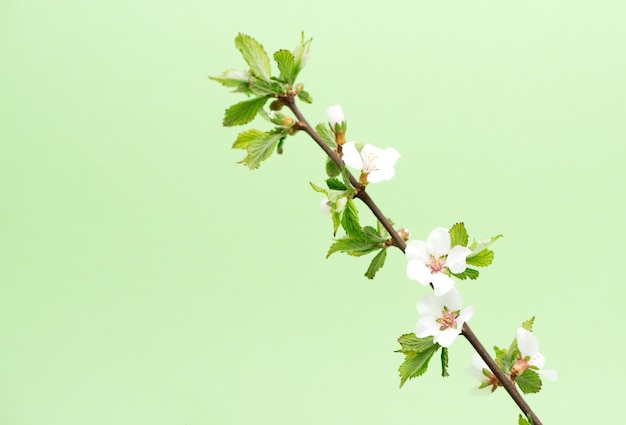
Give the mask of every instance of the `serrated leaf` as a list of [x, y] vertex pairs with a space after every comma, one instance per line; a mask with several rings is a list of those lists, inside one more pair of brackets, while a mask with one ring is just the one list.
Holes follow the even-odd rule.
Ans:
[[381, 248], [379, 243], [373, 243], [348, 237], [346, 237], [335, 241], [330, 247], [326, 257], [328, 258], [331, 255], [336, 252], [344, 252], [350, 255], [355, 256], [361, 256], [367, 254]]
[[373, 279], [378, 271], [383, 267], [386, 259], [387, 252], [386, 248], [382, 248], [379, 252], [372, 260], [365, 274], [368, 279]]
[[334, 190], [342, 190], [344, 191], [348, 189], [339, 179], [333, 178], [328, 178], [326, 181], [328, 188]]
[[209, 79], [213, 80], [218, 82], [224, 86], [229, 87], [234, 87], [233, 92], [237, 92], [250, 93], [249, 85], [250, 83], [251, 74], [247, 71], [232, 70], [228, 70], [216, 77], [209, 76]]
[[446, 347], [442, 347], [441, 356], [442, 376], [443, 377], [448, 377], [449, 375], [447, 368], [448, 370], [448, 363], [449, 359], [448, 352], [448, 348]]
[[429, 348], [421, 352], [408, 355], [405, 360], [400, 366], [398, 370], [401, 378], [400, 387], [401, 388], [407, 380], [420, 376], [427, 370], [429, 362], [434, 354], [439, 348], [439, 344], [434, 344]]
[[336, 236], [337, 230], [339, 229], [341, 217], [341, 213], [338, 211], [331, 211], [331, 215], [333, 223], [333, 236]]
[[505, 374], [509, 373], [516, 362], [517, 358], [515, 350], [509, 351], [505, 349], [498, 349], [496, 346], [496, 356], [494, 360], [498, 366]]
[[225, 111], [225, 115], [223, 121], [223, 126], [233, 126], [245, 124], [253, 120], [259, 110], [264, 106], [267, 100], [267, 97], [259, 97], [240, 102], [231, 106]]
[[294, 57], [291, 51], [287, 50], [280, 50], [274, 53], [274, 58], [278, 66], [278, 68], [282, 78], [290, 85], [293, 85], [295, 78], [295, 62]]
[[500, 234], [488, 239], [473, 241], [468, 248], [472, 251], [468, 256], [469, 257], [476, 255], [482, 251], [498, 239], [504, 236]]
[[425, 338], [419, 338], [413, 333], [409, 333], [401, 336], [397, 339], [402, 348], [395, 352], [401, 352], [406, 354], [412, 352], [419, 353], [417, 352], [422, 352], [430, 348], [434, 344], [433, 340], [433, 336], [423, 337]]
[[377, 243], [381, 244], [385, 242], [387, 238], [380, 235], [378, 229], [371, 226], [366, 226], [363, 228], [363, 232], [365, 236], [365, 239], [373, 243]]
[[542, 382], [540, 377], [538, 373], [531, 369], [526, 369], [523, 373], [515, 378], [515, 382], [524, 394], [535, 393], [539, 392], [541, 390]]
[[491, 264], [493, 260], [494, 256], [494, 252], [488, 249], [483, 249], [482, 251], [472, 256], [468, 256], [466, 259], [466, 264], [479, 267], [485, 267]]
[[452, 272], [452, 275], [462, 280], [468, 279], [472, 280], [476, 280], [478, 278], [479, 274], [477, 270], [469, 268], [465, 268], [467, 269], [463, 272], [458, 274], [453, 274]]
[[535, 317], [535, 315], [528, 320], [522, 323], [521, 327], [525, 329], [530, 332], [532, 332], [532, 328], [534, 323]]
[[469, 236], [465, 228], [464, 223], [460, 222], [455, 224], [450, 228], [449, 232], [451, 241], [450, 244], [451, 247], [458, 246], [456, 245], [466, 246], [469, 240]]
[[327, 125], [319, 123], [315, 128], [316, 132], [320, 137], [331, 149], [335, 149], [336, 145], [333, 133], [331, 131]]
[[244, 59], [250, 68], [253, 75], [265, 81], [270, 81], [271, 73], [270, 61], [268, 56], [262, 45], [253, 38], [245, 34], [239, 33], [235, 40], [235, 47], [241, 52]]
[[286, 135], [283, 130], [274, 130], [270, 132], [262, 132], [258, 130], [249, 130], [240, 134], [233, 145], [233, 148], [245, 149], [249, 154], [240, 162], [246, 165], [251, 169], [255, 169], [259, 167], [261, 162], [265, 160], [271, 155], [280, 139]]
[[305, 41], [304, 37], [304, 33], [302, 33], [300, 43], [296, 47], [293, 52], [294, 60], [294, 80], [297, 76], [304, 67], [309, 57], [310, 45], [312, 41], [312, 37]]
[[276, 81], [266, 81], [260, 78], [252, 77], [250, 81], [249, 87], [251, 92], [258, 96], [272, 96], [282, 94], [286, 91], [286, 87], [282, 84]]
[[309, 92], [308, 91], [302, 90], [303, 91], [299, 91], [297, 94], [298, 99], [304, 102], [309, 104], [313, 103], [313, 99]]
[[341, 224], [347, 235], [348, 235], [355, 239], [360, 240], [365, 240], [365, 236], [362, 229], [361, 225], [359, 223], [358, 210], [352, 199], [348, 199], [345, 207], [343, 211], [341, 220]]

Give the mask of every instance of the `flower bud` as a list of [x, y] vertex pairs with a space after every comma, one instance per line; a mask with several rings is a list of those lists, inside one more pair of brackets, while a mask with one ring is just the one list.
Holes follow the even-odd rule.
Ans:
[[409, 240], [409, 236], [410, 234], [409, 230], [404, 228], [397, 229], [397, 231], [398, 234], [405, 242]]
[[291, 126], [295, 123], [294, 119], [279, 112], [274, 111], [270, 111], [268, 115], [272, 123], [283, 126], [287, 127]]
[[332, 129], [336, 129], [337, 125], [342, 126], [343, 122], [345, 122], [345, 117], [341, 105], [330, 105], [326, 110], [327, 117]]

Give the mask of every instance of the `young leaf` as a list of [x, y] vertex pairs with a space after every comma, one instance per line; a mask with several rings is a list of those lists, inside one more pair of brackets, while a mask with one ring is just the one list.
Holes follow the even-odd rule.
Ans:
[[352, 199], [348, 199], [342, 215], [341, 224], [347, 234], [355, 239], [360, 240], [366, 240], [362, 229], [359, 223], [358, 214], [357, 208]]
[[223, 126], [233, 126], [245, 124], [253, 120], [257, 113], [265, 104], [268, 98], [266, 97], [259, 97], [240, 102], [231, 106], [225, 111], [225, 115], [223, 121]]
[[432, 346], [421, 352], [407, 355], [404, 362], [399, 366], [399, 373], [401, 378], [400, 387], [401, 388], [407, 380], [422, 375], [427, 370], [429, 362], [434, 354], [440, 346], [439, 344], [433, 344]]
[[519, 413], [518, 424], [519, 425], [533, 425], [532, 419], [529, 415], [527, 418], [525, 418], [520, 414]]
[[330, 247], [326, 257], [328, 258], [331, 255], [336, 252], [344, 252], [350, 255], [355, 256], [361, 256], [367, 254], [381, 248], [380, 247], [380, 244], [351, 238], [352, 237], [346, 237], [335, 241]]
[[261, 79], [270, 82], [271, 73], [270, 60], [262, 45], [253, 38], [245, 34], [239, 33], [235, 40], [235, 47], [241, 52], [244, 59], [247, 63], [251, 70], [252, 74]]
[[521, 391], [525, 394], [532, 393], [536, 393], [541, 390], [542, 382], [540, 377], [538, 373], [531, 369], [526, 369], [522, 374], [516, 377], [515, 382], [519, 387]]
[[494, 255], [493, 251], [488, 249], [484, 249], [478, 253], [473, 255], [469, 255], [466, 259], [466, 264], [479, 267], [484, 267], [489, 265], [493, 262]]
[[368, 279], [373, 279], [375, 276], [378, 270], [380, 270], [384, 265], [387, 253], [386, 248], [382, 248], [379, 252], [372, 260], [365, 274]]
[[528, 320], [522, 323], [521, 327], [529, 331], [530, 332], [532, 332], [532, 328], [534, 323], [535, 317], [533, 316]]
[[478, 278], [479, 274], [477, 270], [469, 268], [467, 268], [464, 272], [457, 274], [452, 273], [452, 275], [462, 280], [468, 279], [472, 280], [476, 280]]
[[332, 133], [327, 125], [319, 123], [315, 128], [315, 130], [317, 133], [322, 139], [331, 149], [335, 149], [336, 145], [333, 133]]
[[388, 238], [381, 236], [381, 235], [378, 229], [371, 226], [366, 226], [362, 229], [366, 237], [366, 239], [373, 243], [377, 243], [381, 244], [385, 242]]
[[281, 94], [285, 92], [286, 88], [280, 83], [276, 81], [267, 81], [255, 77], [251, 77], [249, 87], [251, 92], [258, 96], [273, 96], [277, 94]]
[[313, 103], [313, 99], [309, 92], [304, 90], [297, 93], [298, 99], [299, 99], [304, 102], [309, 104]]
[[274, 130], [270, 132], [262, 132], [258, 130], [249, 130], [240, 134], [234, 143], [233, 148], [245, 149], [249, 154], [240, 162], [246, 165], [251, 169], [255, 169], [259, 167], [261, 162], [267, 159], [272, 153], [280, 139], [286, 136], [285, 130]]
[[498, 239], [504, 236], [500, 234], [493, 237], [489, 239], [474, 241], [472, 243], [468, 248], [472, 251], [470, 255], [468, 257], [474, 256], [482, 251]]
[[326, 160], [326, 167], [325, 167], [327, 175], [330, 177], [335, 177], [341, 174], [341, 170], [335, 163], [331, 158], [327, 157]]
[[305, 41], [304, 36], [304, 32], [301, 35], [301, 41], [298, 45], [293, 51], [294, 61], [294, 80], [300, 72], [304, 67], [309, 57], [310, 45], [312, 41], [312, 37]]
[[453, 225], [449, 232], [451, 241], [450, 246], [453, 247], [457, 245], [466, 246], [468, 242], [469, 238], [468, 234], [465, 228], [464, 223], [460, 222]]
[[233, 92], [242, 92], [247, 94], [251, 93], [249, 87], [251, 75], [249, 71], [228, 70], [221, 74], [220, 76], [214, 77], [209, 76], [209, 79], [216, 81], [226, 87], [234, 87]]
[[448, 352], [448, 348], [446, 347], [442, 347], [441, 357], [442, 373], [442, 377], [448, 377], [449, 375], [447, 368], [448, 370], [448, 359], [449, 361]]
[[289, 85], [293, 85], [295, 78], [294, 72], [295, 68], [294, 57], [291, 51], [287, 50], [280, 50], [274, 53], [274, 58], [277, 63], [281, 76]]
[[402, 348], [400, 350], [396, 350], [396, 352], [401, 352], [407, 354], [411, 352], [416, 352], [414, 353], [422, 352], [430, 348], [434, 344], [433, 340], [433, 336], [423, 337], [425, 338], [419, 338], [413, 333], [407, 333], [398, 338], [398, 340]]
[[332, 190], [340, 190], [344, 191], [348, 189], [341, 181], [335, 178], [328, 178], [326, 181], [328, 188]]

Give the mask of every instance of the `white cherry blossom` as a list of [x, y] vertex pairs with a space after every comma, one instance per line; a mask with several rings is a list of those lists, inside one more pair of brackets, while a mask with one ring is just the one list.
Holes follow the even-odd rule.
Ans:
[[417, 240], [409, 241], [405, 251], [405, 255], [408, 262], [406, 272], [409, 279], [417, 281], [424, 286], [432, 284], [435, 295], [441, 296], [454, 287], [454, 280], [449, 276], [450, 272], [455, 274], [462, 273], [466, 268], [466, 258], [471, 252], [469, 248], [458, 245], [450, 247], [451, 241], [448, 229], [440, 227], [433, 230], [429, 235], [426, 242]]
[[556, 381], [558, 377], [556, 370], [543, 369], [546, 361], [545, 357], [539, 353], [539, 340], [528, 330], [521, 327], [517, 329], [517, 345], [522, 357], [512, 368], [512, 372], [519, 376], [527, 369], [531, 366], [536, 367], [535, 371], [542, 376], [552, 381]]
[[337, 124], [341, 126], [344, 121], [345, 123], [345, 118], [343, 110], [341, 106], [337, 104], [338, 105], [332, 105], [326, 108], [326, 112], [328, 120], [331, 126], [331, 128], [335, 129]]
[[420, 316], [414, 330], [415, 334], [419, 339], [428, 336], [434, 336], [433, 341], [444, 347], [451, 345], [462, 330], [463, 324], [469, 320], [474, 314], [474, 310], [472, 306], [466, 307], [461, 313], [462, 300], [461, 295], [456, 289], [452, 288], [447, 293], [440, 297], [430, 294], [425, 295], [418, 303], [416, 307]]
[[381, 149], [369, 144], [364, 145], [360, 152], [357, 150], [355, 142], [351, 141], [343, 144], [343, 154], [342, 159], [350, 167], [361, 170], [362, 175], [365, 175], [367, 183], [376, 183], [385, 180], [390, 180], [395, 174], [395, 166], [401, 155], [393, 148]]

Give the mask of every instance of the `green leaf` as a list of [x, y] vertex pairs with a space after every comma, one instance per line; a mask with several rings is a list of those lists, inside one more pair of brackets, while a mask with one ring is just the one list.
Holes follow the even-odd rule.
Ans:
[[468, 257], [471, 257], [478, 254], [498, 239], [504, 236], [500, 234], [493, 237], [489, 239], [474, 241], [472, 243], [468, 248], [472, 251]]
[[331, 158], [327, 157], [326, 160], [326, 167], [325, 167], [327, 175], [330, 177], [335, 177], [341, 174], [341, 170], [335, 163]]
[[517, 360], [517, 356], [516, 354], [517, 350], [512, 350], [508, 351], [505, 349], [500, 349], [495, 347], [496, 356], [494, 360], [500, 369], [506, 374], [510, 373], [511, 369], [515, 364]]
[[460, 222], [453, 225], [449, 232], [451, 241], [450, 246], [453, 247], [459, 245], [463, 246], [467, 246], [469, 240], [469, 236], [465, 228], [464, 223]]
[[336, 147], [335, 139], [333, 134], [327, 125], [319, 123], [315, 128], [316, 133], [320, 136], [325, 143], [332, 149], [335, 149]]
[[352, 199], [348, 198], [342, 215], [341, 224], [347, 235], [348, 235], [358, 240], [365, 240], [365, 236], [363, 232], [362, 228], [359, 223], [358, 212], [357, 208]]
[[535, 317], [533, 316], [528, 320], [522, 323], [521, 327], [531, 332], [532, 332], [532, 328], [534, 323]]
[[531, 417], [529, 416], [526, 418], [523, 417], [522, 414], [519, 414], [518, 423], [518, 425], [533, 425], [533, 422]]
[[240, 162], [246, 165], [251, 169], [255, 169], [259, 167], [261, 162], [269, 158], [281, 138], [285, 137], [286, 133], [282, 130], [274, 130], [270, 132], [263, 132], [253, 129], [239, 134], [233, 145], [233, 148], [245, 149], [249, 154]]
[[446, 347], [442, 347], [441, 357], [442, 373], [442, 377], [448, 377], [449, 375], [447, 368], [448, 370], [448, 359], [449, 361], [448, 352], [448, 348]]
[[293, 55], [291, 51], [287, 50], [280, 50], [274, 53], [274, 58], [278, 66], [281, 76], [289, 85], [293, 85], [295, 78], [295, 60]]
[[266, 97], [259, 97], [240, 102], [231, 106], [225, 111], [225, 115], [223, 121], [223, 126], [233, 126], [245, 124], [253, 120], [257, 113], [265, 104], [268, 98]]
[[369, 253], [381, 248], [380, 243], [373, 243], [366, 241], [355, 239], [350, 237], [346, 237], [341, 239], [336, 240], [330, 247], [326, 257], [328, 258], [331, 255], [336, 252], [344, 252], [350, 255], [355, 256], [361, 256]]
[[519, 387], [521, 391], [525, 394], [532, 393], [536, 393], [541, 390], [542, 382], [540, 377], [538, 373], [533, 370], [529, 368], [527, 369], [520, 375], [515, 378], [515, 382]]
[[250, 85], [249, 87], [251, 92], [258, 96], [272, 96], [283, 93], [287, 90], [282, 84], [276, 81], [267, 81], [254, 77], [252, 77], [250, 81]]
[[297, 76], [304, 67], [309, 57], [310, 45], [312, 41], [312, 37], [305, 41], [304, 37], [304, 33], [302, 33], [300, 43], [296, 47], [293, 52], [294, 60], [294, 70], [293, 72], [294, 76], [294, 80]]
[[209, 76], [209, 80], [210, 79], [218, 82], [224, 86], [229, 87], [234, 87], [233, 92], [242, 92], [247, 94], [251, 93], [249, 88], [251, 75], [249, 71], [227, 70], [219, 76], [215, 77]]
[[474, 255], [466, 257], [466, 264], [479, 267], [484, 267], [489, 265], [493, 262], [494, 255], [493, 251], [487, 249], [483, 249], [482, 251]]
[[395, 352], [401, 352], [406, 354], [412, 352], [416, 353], [424, 351], [428, 349], [434, 344], [433, 340], [433, 336], [423, 337], [425, 338], [419, 338], [413, 333], [409, 333], [401, 336], [397, 339], [402, 348]]
[[328, 188], [332, 190], [342, 190], [344, 191], [348, 189], [339, 179], [333, 178], [328, 178], [326, 181]]
[[386, 248], [382, 248], [379, 252], [372, 260], [365, 274], [368, 279], [373, 279], [375, 276], [378, 270], [380, 270], [384, 265], [387, 253]]
[[468, 279], [472, 280], [476, 280], [478, 278], [479, 274], [477, 270], [469, 268], [465, 268], [467, 269], [463, 272], [458, 274], [450, 273], [454, 276], [462, 280]]
[[331, 211], [331, 215], [333, 223], [333, 236], [336, 236], [337, 231], [340, 225], [341, 215], [342, 214], [338, 211]]
[[298, 99], [299, 99], [304, 102], [309, 104], [313, 103], [313, 99], [309, 92], [304, 90], [297, 93]]
[[253, 75], [261, 79], [270, 82], [271, 73], [270, 60], [262, 45], [253, 38], [245, 34], [240, 33], [235, 39], [235, 47], [241, 52], [244, 59], [250, 68]]
[[421, 352], [409, 354], [406, 357], [404, 362], [399, 366], [399, 374], [401, 378], [400, 387], [402, 387], [407, 380], [413, 378], [420, 376], [427, 370], [429, 362], [434, 354], [440, 346], [439, 344], [433, 344], [432, 346]]
[[381, 235], [378, 229], [371, 226], [366, 226], [363, 228], [363, 232], [367, 240], [373, 243], [377, 243], [381, 244], [385, 242], [386, 242], [387, 238]]

